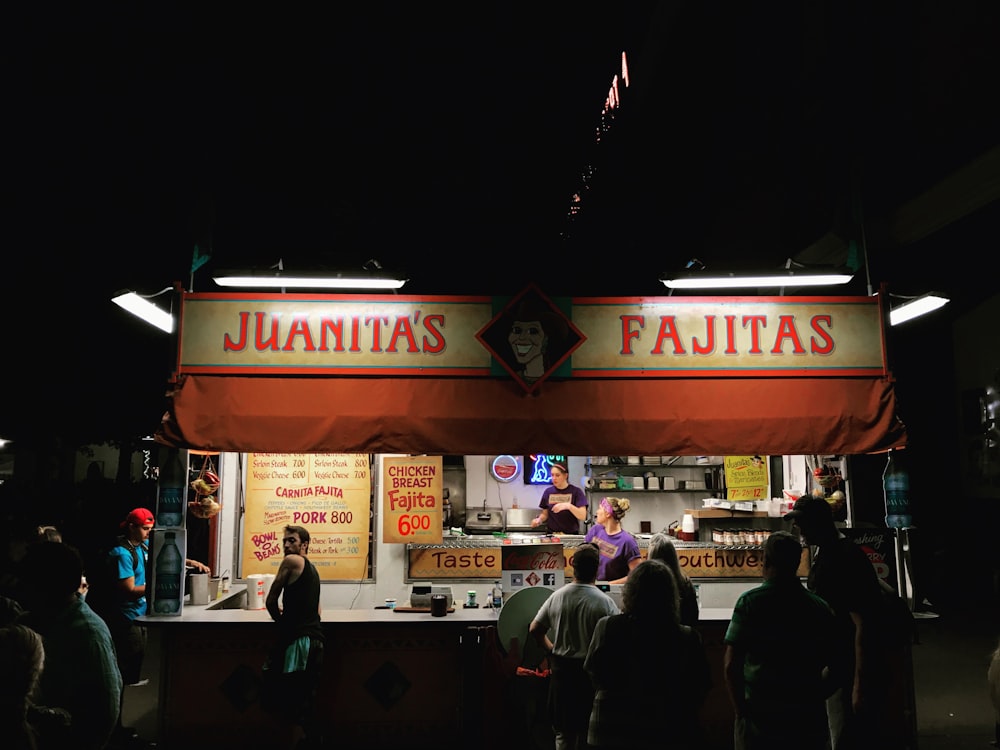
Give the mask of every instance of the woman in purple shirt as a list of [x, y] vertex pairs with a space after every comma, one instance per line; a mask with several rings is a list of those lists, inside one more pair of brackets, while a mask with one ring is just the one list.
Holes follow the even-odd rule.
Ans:
[[555, 533], [579, 534], [579, 523], [585, 519], [587, 514], [587, 498], [582, 489], [569, 483], [569, 476], [566, 464], [553, 462], [550, 469], [552, 485], [543, 492], [539, 505], [541, 513], [530, 522], [533, 528], [545, 523], [548, 530]]
[[600, 552], [600, 561], [597, 580], [613, 583], [624, 583], [630, 571], [641, 562], [641, 555], [637, 542], [631, 534], [623, 529], [620, 522], [631, 506], [627, 498], [606, 497], [601, 500], [596, 513], [596, 523], [586, 534], [585, 541], [596, 543]]

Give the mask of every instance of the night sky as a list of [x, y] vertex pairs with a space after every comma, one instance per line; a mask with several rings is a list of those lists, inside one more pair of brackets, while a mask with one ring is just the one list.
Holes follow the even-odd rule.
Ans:
[[[720, 266], [741, 262], [775, 266], [830, 231], [844, 235], [849, 165], [859, 153], [866, 210], [876, 220], [997, 143], [996, 99], [983, 89], [996, 69], [996, 13], [959, 1], [941, 16], [805, 11], [811, 3], [780, 3], [766, 10], [723, 4], [642, 2], [612, 11], [566, 3], [480, 5], [453, 12], [377, 3], [315, 15], [232, 18], [208, 11], [196, 17], [134, 16], [112, 19], [81, 15], [29, 19], [9, 50], [4, 169], [7, 238], [2, 315], [8, 328], [0, 436], [27, 439], [54, 430], [80, 442], [154, 431], [173, 358], [168, 338], [111, 304], [112, 293], [127, 287], [149, 294], [179, 282], [187, 289], [212, 291], [212, 269], [283, 266], [303, 270], [358, 268], [372, 257], [411, 276], [404, 294], [515, 294], [533, 281], [548, 295], [664, 295], [656, 276], [697, 257]], [[913, 267], [954, 264], [960, 243], [981, 243], [996, 222], [996, 209], [872, 263], [898, 286], [948, 282], [940, 272], [911, 279]], [[632, 83], [612, 117], [601, 111], [623, 49], [629, 49]], [[993, 256], [974, 282], [977, 299], [996, 286]], [[213, 255], [208, 265], [191, 275], [194, 245]], [[583, 195], [579, 218], [567, 218], [573, 193]]]

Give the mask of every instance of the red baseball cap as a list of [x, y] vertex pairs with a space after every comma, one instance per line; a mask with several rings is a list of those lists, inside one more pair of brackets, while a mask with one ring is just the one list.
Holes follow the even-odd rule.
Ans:
[[122, 529], [131, 524], [141, 526], [148, 524], [155, 524], [155, 520], [152, 512], [145, 508], [140, 507], [130, 511], [125, 520], [121, 524]]

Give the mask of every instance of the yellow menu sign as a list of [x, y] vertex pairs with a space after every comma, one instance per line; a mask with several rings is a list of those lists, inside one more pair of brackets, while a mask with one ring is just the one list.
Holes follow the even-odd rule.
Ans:
[[250, 453], [247, 460], [246, 501], [242, 550], [242, 575], [276, 573], [283, 555], [281, 541], [285, 525], [295, 525], [305, 527], [311, 536], [307, 557], [317, 568], [322, 580], [360, 580], [366, 576], [370, 534], [371, 480], [370, 460], [367, 454], [300, 454]]
[[439, 543], [442, 539], [442, 484], [443, 464], [441, 456], [414, 456], [410, 457], [385, 457], [383, 468], [382, 533], [383, 541], [389, 543]]
[[769, 499], [769, 479], [767, 458], [757, 455], [751, 456], [725, 456], [724, 461], [725, 478], [727, 491], [727, 499], [737, 501], [752, 501]]

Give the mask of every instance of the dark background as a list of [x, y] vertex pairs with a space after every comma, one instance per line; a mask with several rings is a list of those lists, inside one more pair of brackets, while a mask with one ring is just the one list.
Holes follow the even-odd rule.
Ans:
[[[44, 451], [106, 440], [132, 440], [157, 429], [174, 355], [169, 338], [111, 305], [111, 294], [128, 287], [149, 295], [177, 283], [192, 291], [213, 291], [212, 272], [220, 268], [357, 269], [371, 259], [409, 274], [403, 294], [518, 294], [530, 281], [549, 296], [666, 295], [658, 277], [697, 258], [710, 270], [777, 269], [789, 260], [856, 269], [855, 282], [833, 293], [915, 295], [935, 289], [954, 301], [934, 317], [889, 331], [890, 359], [914, 454], [954, 466], [956, 424], [951, 324], [996, 292], [1000, 119], [993, 87], [1000, 68], [998, 5], [959, 0], [950, 3], [636, 2], [621, 8], [564, 3], [514, 3], [448, 8], [382, 3], [319, 11], [137, 11], [111, 16], [72, 8], [25, 18], [7, 47], [3, 320], [7, 328], [0, 436]], [[628, 53], [630, 81], [613, 113], [602, 109], [623, 49]], [[932, 499], [955, 491], [946, 474], [928, 471], [920, 486]], [[208, 265], [191, 273], [194, 246], [212, 255]], [[991, 331], [982, 346], [995, 349], [1000, 340]]]

